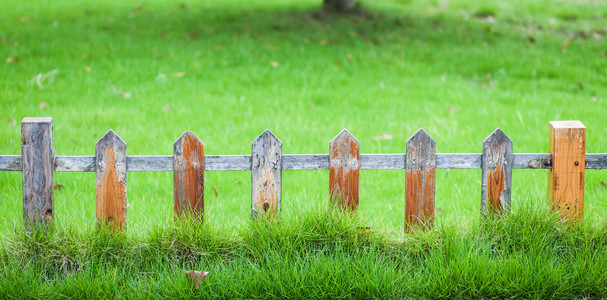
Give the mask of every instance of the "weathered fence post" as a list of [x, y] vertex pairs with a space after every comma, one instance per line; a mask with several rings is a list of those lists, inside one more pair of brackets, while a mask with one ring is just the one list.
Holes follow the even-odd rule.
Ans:
[[193, 133], [188, 131], [183, 134], [174, 144], [173, 166], [174, 176], [174, 211], [175, 217], [192, 215], [196, 219], [202, 220], [204, 211], [204, 146], [201, 140]]
[[481, 211], [486, 213], [489, 212], [500, 212], [504, 210], [508, 211], [510, 209], [512, 177], [513, 149], [513, 142], [501, 129], [497, 128], [494, 132], [485, 139], [483, 143], [483, 150], [481, 160], [482, 177], [481, 200]]
[[252, 183], [251, 187], [252, 195], [251, 199], [252, 205], [252, 217], [262, 216], [275, 217], [281, 209], [282, 183], [282, 143], [272, 132], [265, 130], [252, 144], [251, 169]]
[[583, 218], [584, 200], [585, 151], [586, 127], [579, 121], [553, 121], [549, 123], [549, 150], [552, 155], [552, 169], [549, 170], [548, 181], [548, 198], [553, 210], [558, 211], [561, 216], [565, 219]]
[[55, 152], [53, 146], [53, 125], [52, 118], [48, 117], [40, 118], [31, 118], [27, 117], [22, 120], [21, 127], [22, 139], [23, 213], [23, 220], [26, 227], [38, 224], [51, 224], [53, 220], [54, 210], [54, 195], [53, 193]]
[[338, 205], [341, 209], [348, 209], [352, 211], [358, 210], [359, 197], [360, 142], [344, 128], [330, 143], [330, 192], [331, 202]]
[[126, 144], [114, 131], [110, 130], [96, 143], [96, 215], [99, 223], [117, 228], [122, 229], [126, 220], [127, 181], [126, 162]]
[[436, 142], [421, 128], [406, 142], [406, 192], [405, 215], [405, 229], [408, 231], [416, 226], [420, 226], [424, 228], [431, 228], [434, 223], [435, 199], [435, 179], [436, 157]]

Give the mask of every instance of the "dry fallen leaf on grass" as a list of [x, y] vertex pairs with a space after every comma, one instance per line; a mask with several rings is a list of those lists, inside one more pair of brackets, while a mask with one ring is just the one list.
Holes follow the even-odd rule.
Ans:
[[279, 63], [275, 61], [272, 61], [270, 62], [271, 66], [275, 68], [279, 66]]
[[192, 270], [185, 272], [185, 274], [190, 282], [190, 283], [194, 285], [196, 290], [199, 289], [200, 286], [208, 274], [210, 272], [204, 272]]
[[44, 102], [41, 102], [39, 105], [39, 109], [42, 110], [43, 110], [49, 107], [48, 103]]
[[180, 78], [185, 77], [186, 73], [184, 72], [178, 72], [174, 74], [174, 77]]
[[124, 97], [122, 98], [128, 99], [132, 98], [132, 94], [129, 92], [124, 91], [120, 90], [118, 90], [113, 84], [112, 86], [111, 84], [110, 89], [116, 96]]
[[13, 64], [17, 62], [18, 62], [18, 57], [8, 57], [6, 60], [6, 64]]
[[393, 136], [385, 133], [380, 136], [373, 137], [373, 139], [378, 141], [383, 140], [389, 140], [393, 139]]
[[85, 66], [84, 69], [86, 72], [91, 72], [92, 70], [93, 69], [89, 66]]

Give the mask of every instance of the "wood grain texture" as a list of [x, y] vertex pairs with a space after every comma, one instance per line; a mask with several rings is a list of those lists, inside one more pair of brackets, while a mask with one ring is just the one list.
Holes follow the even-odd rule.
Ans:
[[359, 183], [360, 161], [360, 143], [351, 133], [344, 129], [330, 142], [330, 167], [329, 182], [330, 198], [333, 204], [338, 205], [340, 208], [354, 211], [358, 209], [359, 197]]
[[585, 160], [585, 149], [586, 129], [582, 123], [578, 121], [554, 121], [549, 123], [549, 149], [552, 154], [552, 169], [549, 170], [548, 181], [548, 200], [554, 211], [558, 211], [563, 219], [583, 218], [584, 200]]
[[481, 162], [482, 164], [481, 197], [481, 210], [484, 212], [500, 212], [504, 210], [510, 210], [512, 178], [513, 154], [513, 142], [501, 129], [497, 128], [492, 134], [487, 137], [483, 143], [483, 150]]
[[110, 130], [96, 143], [96, 215], [100, 224], [109, 226], [120, 229], [124, 228], [127, 213], [126, 211], [127, 199], [126, 144], [114, 131]]
[[202, 221], [204, 210], [204, 146], [201, 140], [193, 133], [188, 131], [183, 134], [174, 144], [174, 157], [173, 161], [174, 167], [174, 211], [175, 217], [184, 216], [191, 216]]
[[434, 225], [435, 207], [435, 173], [437, 156], [436, 155], [436, 143], [423, 129], [419, 129], [407, 142], [406, 157], [406, 191], [405, 214], [405, 229], [408, 231], [415, 227], [430, 228]]
[[282, 143], [271, 131], [265, 130], [256, 140], [252, 142], [251, 169], [252, 183], [251, 187], [252, 195], [251, 200], [253, 217], [276, 217], [281, 209], [282, 185]]
[[[282, 156], [283, 162], [283, 170], [329, 170], [329, 154], [285, 154]], [[205, 155], [205, 171], [246, 171], [251, 170], [251, 155]], [[481, 169], [481, 153], [438, 153], [436, 169]], [[173, 156], [165, 155], [155, 156], [127, 156], [127, 171], [173, 171]], [[379, 169], [405, 169], [405, 153], [397, 154], [360, 154], [360, 170]], [[55, 172], [95, 172], [95, 156], [56, 156], [55, 163]], [[552, 169], [552, 155], [548, 153], [518, 153], [513, 155], [513, 169]], [[0, 171], [22, 171], [21, 155], [0, 155]], [[586, 158], [586, 169], [607, 169], [607, 153], [587, 153]]]
[[54, 164], [55, 154], [53, 146], [53, 125], [52, 118], [24, 118], [21, 123], [22, 143], [23, 215], [23, 222], [26, 227], [37, 225], [51, 224], [53, 222], [54, 210], [54, 195], [53, 191], [54, 175]]

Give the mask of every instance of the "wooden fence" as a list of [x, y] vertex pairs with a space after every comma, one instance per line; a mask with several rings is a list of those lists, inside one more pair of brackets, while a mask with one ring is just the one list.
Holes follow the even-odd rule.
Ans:
[[123, 228], [127, 218], [127, 171], [174, 171], [174, 211], [176, 216], [185, 215], [201, 219], [204, 211], [204, 171], [251, 170], [251, 209], [253, 217], [274, 217], [281, 211], [282, 183], [282, 170], [330, 170], [329, 191], [333, 203], [346, 210], [357, 210], [359, 198], [359, 173], [361, 169], [406, 169], [405, 228], [418, 227], [429, 228], [434, 224], [435, 198], [435, 169], [482, 169], [481, 208], [486, 213], [497, 213], [509, 210], [511, 199], [512, 169], [549, 169], [548, 182], [549, 204], [565, 218], [581, 218], [583, 214], [585, 169], [607, 169], [607, 154], [585, 154], [586, 129], [580, 121], [565, 121], [549, 122], [549, 153], [514, 153], [512, 140], [499, 128], [489, 135], [482, 144], [482, 153], [467, 154], [451, 153], [436, 153], [436, 142], [421, 128], [406, 142], [406, 154], [360, 154], [360, 142], [344, 128], [330, 143], [329, 154], [282, 155], [282, 142], [268, 129], [253, 141], [251, 155], [204, 155], [204, 143], [191, 132], [186, 132], [175, 142], [173, 156], [127, 156], [125, 142], [111, 129], [97, 142], [95, 156], [56, 156], [53, 146], [53, 118], [24, 118], [22, 122], [22, 155], [0, 155], [0, 171], [23, 171], [23, 216], [25, 226], [52, 223], [54, 214], [53, 191], [53, 172], [96, 172], [96, 216], [100, 223]]

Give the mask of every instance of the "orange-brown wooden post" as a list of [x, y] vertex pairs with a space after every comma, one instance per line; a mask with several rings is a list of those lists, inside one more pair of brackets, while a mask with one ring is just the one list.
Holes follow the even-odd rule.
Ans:
[[126, 171], [126, 144], [114, 131], [110, 130], [97, 142], [96, 147], [96, 215], [100, 224], [122, 229], [126, 220], [126, 204], [127, 189], [126, 180], [127, 176]]
[[338, 205], [340, 208], [354, 211], [358, 209], [359, 199], [359, 185], [360, 145], [359, 141], [344, 128], [330, 143], [330, 190], [331, 202]]
[[552, 155], [552, 169], [549, 170], [548, 181], [548, 199], [553, 209], [558, 212], [565, 219], [583, 218], [584, 200], [585, 154], [585, 147], [586, 127], [579, 121], [554, 121], [549, 123], [549, 150]]
[[204, 209], [204, 146], [201, 140], [193, 133], [188, 131], [183, 134], [174, 144], [173, 166], [174, 178], [174, 211], [175, 217], [184, 216], [192, 216], [196, 219], [202, 220]]
[[419, 129], [407, 142], [406, 149], [406, 192], [405, 215], [405, 228], [408, 232], [411, 228], [418, 226], [424, 228], [430, 228], [434, 225], [435, 202], [435, 186], [436, 150], [436, 143], [423, 129]]

